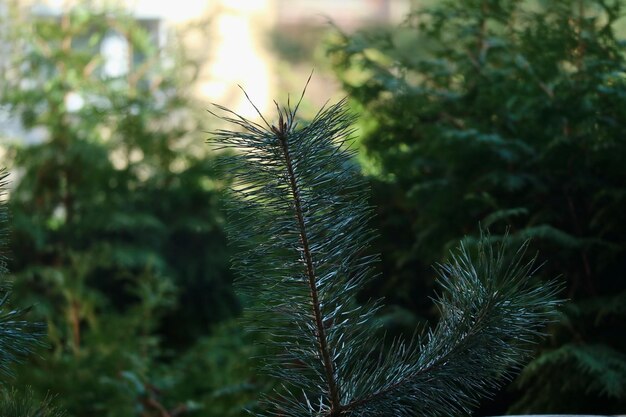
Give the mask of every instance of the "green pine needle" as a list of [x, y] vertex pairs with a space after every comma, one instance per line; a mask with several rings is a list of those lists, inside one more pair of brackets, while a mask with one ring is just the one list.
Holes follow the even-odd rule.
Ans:
[[[37, 346], [41, 345], [41, 341], [46, 328], [42, 324], [25, 320], [25, 316], [30, 309], [15, 309], [8, 304], [11, 291], [10, 285], [3, 280], [7, 271], [5, 258], [0, 255], [0, 292], [0, 375], [7, 376], [13, 376], [12, 365], [32, 353]], [[0, 245], [4, 245], [6, 234], [7, 211], [5, 205], [0, 205]], [[0, 171], [0, 196], [6, 192], [7, 183], [6, 179], [9, 174], [5, 171]]]
[[540, 335], [542, 326], [551, 319], [556, 306], [556, 284], [530, 285], [534, 262], [523, 263], [524, 247], [510, 258], [504, 246], [493, 248], [483, 238], [478, 256], [472, 256], [463, 246], [440, 271], [443, 294], [438, 301], [442, 321], [431, 331], [408, 344], [395, 340], [388, 346], [376, 338], [376, 325], [372, 319], [380, 303], [356, 304], [356, 294], [373, 276], [374, 257], [365, 254], [373, 235], [368, 225], [373, 212], [367, 203], [367, 187], [351, 159], [354, 153], [348, 148], [354, 118], [346, 109], [345, 100], [321, 110], [310, 123], [296, 123], [298, 104], [278, 109], [278, 122], [273, 126], [259, 113], [263, 124], [252, 122], [219, 105], [223, 119], [241, 130], [217, 130], [213, 139], [233, 152], [227, 158], [234, 176], [231, 239], [242, 248], [233, 265], [239, 273], [238, 285], [243, 295], [254, 305], [247, 310], [254, 329], [272, 335], [274, 354], [267, 358], [266, 370], [284, 383], [284, 389], [265, 399], [267, 410], [262, 416], [445, 416], [468, 413], [481, 397], [490, 393], [528, 357], [528, 345]]
[[66, 415], [51, 404], [50, 397], [40, 401], [35, 399], [31, 389], [26, 389], [25, 392], [19, 392], [13, 389], [0, 391], [0, 416], [5, 417], [62, 417]]

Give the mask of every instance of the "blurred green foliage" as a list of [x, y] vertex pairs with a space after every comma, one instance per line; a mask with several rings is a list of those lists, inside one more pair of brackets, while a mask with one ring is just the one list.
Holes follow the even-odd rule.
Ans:
[[[19, 121], [26, 136], [39, 131], [41, 138], [28, 144], [18, 132], [4, 158], [11, 167], [13, 188], [10, 195], [12, 262], [16, 295], [24, 305], [34, 305], [35, 315], [47, 320], [49, 349], [19, 369], [17, 383], [32, 385], [35, 397], [44, 398], [48, 392], [57, 396], [55, 402], [71, 416], [138, 416], [188, 415], [229, 416], [252, 400], [219, 394], [230, 385], [218, 378], [223, 367], [242, 362], [242, 346], [221, 347], [197, 340], [208, 337], [211, 327], [239, 312], [238, 302], [232, 291], [228, 249], [223, 231], [220, 193], [227, 184], [218, 177], [219, 169], [203, 149], [200, 122], [188, 90], [198, 72], [200, 65], [191, 58], [173, 31], [163, 49], [149, 22], [136, 20], [122, 10], [99, 9], [86, 5], [73, 7], [60, 15], [30, 15], [16, 8], [9, 9], [3, 38], [9, 52], [3, 61], [0, 105]], [[127, 71], [110, 72], [102, 45], [112, 37], [126, 44]], [[245, 385], [253, 375], [246, 367], [240, 379], [228, 383]]]
[[205, 407], [200, 415], [207, 416], [239, 417], [247, 414], [242, 410], [260, 411], [259, 397], [261, 393], [268, 393], [278, 389], [276, 382], [256, 371], [263, 365], [259, 356], [264, 349], [259, 346], [259, 337], [263, 337], [244, 330], [240, 320], [230, 320], [216, 326], [210, 337], [203, 338], [177, 360], [177, 372], [174, 376], [175, 394], [181, 397], [194, 398]]
[[478, 238], [478, 222], [491, 229], [492, 239], [499, 240], [510, 224], [512, 241], [532, 238], [533, 246], [547, 262], [541, 273], [550, 278], [561, 274], [567, 281], [566, 297], [571, 299], [549, 342], [538, 348], [541, 355], [524, 370], [509, 393], [490, 405], [492, 413], [506, 408], [517, 413], [617, 413], [626, 407], [626, 336], [624, 300], [626, 293], [626, 219], [623, 214], [626, 201], [626, 144], [622, 130], [626, 124], [626, 70], [624, 52], [625, 40], [615, 30], [623, 16], [622, 1], [598, 0], [509, 1], [505, 0], [446, 0], [412, 13], [400, 27], [364, 30], [353, 34], [338, 33], [329, 50], [336, 72], [362, 117], [360, 146], [364, 168], [372, 180], [381, 235], [375, 251], [383, 253], [383, 279], [367, 293], [385, 296], [420, 316], [433, 317], [432, 304], [422, 301], [430, 291], [434, 274], [426, 265], [442, 260], [450, 247], [463, 238], [470, 244]]

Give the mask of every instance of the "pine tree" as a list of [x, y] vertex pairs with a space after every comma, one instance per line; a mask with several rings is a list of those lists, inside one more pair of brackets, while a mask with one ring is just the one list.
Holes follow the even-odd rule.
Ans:
[[42, 401], [36, 400], [31, 390], [27, 389], [24, 393], [14, 389], [8, 389], [0, 392], [0, 414], [4, 417], [62, 417], [66, 414], [53, 405], [51, 399], [47, 398]]
[[253, 306], [248, 312], [252, 329], [271, 335], [271, 354], [264, 369], [284, 384], [284, 389], [265, 399], [267, 408], [259, 416], [445, 416], [468, 413], [481, 397], [490, 393], [528, 358], [528, 343], [541, 333], [542, 326], [554, 314], [556, 286], [553, 282], [539, 286], [531, 284], [534, 262], [523, 262], [524, 245], [509, 259], [504, 246], [491, 247], [484, 238], [476, 255], [462, 247], [451, 255], [451, 261], [439, 267], [440, 283], [444, 291], [436, 302], [441, 314], [439, 325], [410, 341], [394, 340], [386, 344], [376, 337], [374, 318], [381, 302], [356, 303], [357, 292], [374, 277], [372, 267], [378, 257], [365, 254], [373, 235], [368, 226], [372, 211], [367, 202], [367, 190], [351, 159], [353, 152], [349, 148], [353, 119], [343, 101], [320, 110], [310, 123], [297, 122], [297, 113], [302, 97], [295, 106], [277, 107], [277, 124], [270, 124], [259, 112], [261, 123], [252, 122], [219, 105], [223, 119], [242, 130], [216, 130], [215, 141], [234, 152], [227, 159], [234, 177], [235, 202], [230, 211], [231, 235], [241, 248], [233, 264], [239, 274], [239, 288]]
[[[45, 327], [40, 324], [31, 322], [23, 319], [29, 309], [15, 309], [10, 306], [11, 287], [7, 281], [5, 276], [7, 272], [6, 259], [3, 254], [0, 258], [0, 352], [0, 376], [12, 376], [11, 366], [15, 363], [32, 353], [34, 348], [40, 344]], [[0, 207], [0, 236], [2, 248], [6, 245], [6, 227], [8, 214], [6, 207], [3, 203]], [[0, 174], [0, 195], [4, 195], [6, 191], [8, 173], [3, 170]]]

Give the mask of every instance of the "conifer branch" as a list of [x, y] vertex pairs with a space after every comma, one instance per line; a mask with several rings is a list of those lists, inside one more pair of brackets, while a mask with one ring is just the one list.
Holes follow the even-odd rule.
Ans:
[[272, 129], [277, 136], [282, 148], [284, 156], [292, 194], [294, 202], [294, 211], [298, 221], [299, 232], [302, 245], [302, 255], [305, 261], [306, 265], [308, 281], [310, 289], [311, 301], [315, 322], [319, 346], [320, 354], [323, 360], [330, 397], [331, 410], [329, 414], [334, 415], [339, 413], [341, 408], [338, 389], [335, 379], [335, 374], [334, 365], [330, 357], [327, 338], [323, 323], [319, 300], [314, 266], [309, 244], [309, 239], [304, 218], [300, 193], [293, 167], [287, 141], [285, 129], [287, 125], [283, 125], [283, 113], [279, 110], [279, 130]]
[[494, 250], [486, 239], [481, 240], [479, 256], [473, 257], [464, 248], [452, 256], [452, 262], [440, 267], [442, 286], [446, 292], [438, 301], [442, 319], [436, 328], [411, 343], [393, 341], [389, 347], [375, 337], [377, 326], [371, 319], [379, 307], [377, 303], [356, 304], [356, 294], [372, 276], [372, 264], [377, 257], [363, 255], [372, 237], [368, 224], [371, 215], [362, 178], [350, 163], [351, 153], [343, 144], [350, 138], [352, 118], [342, 101], [320, 111], [308, 125], [296, 129], [296, 107], [278, 108], [277, 127], [261, 116], [266, 128], [220, 106], [227, 114], [221, 118], [240, 127], [243, 131], [217, 130], [214, 139], [233, 152], [228, 158], [234, 177], [234, 205], [230, 210], [231, 238], [241, 245], [241, 255], [233, 262], [239, 273], [238, 286], [255, 304], [249, 311], [252, 327], [271, 336], [278, 353], [268, 358], [266, 370], [284, 382], [284, 391], [266, 399], [269, 409], [259, 416], [316, 417], [414, 416], [419, 415], [446, 416], [452, 413], [467, 413], [480, 397], [489, 393], [527, 357], [527, 344], [534, 339], [554, 311], [556, 286], [552, 283], [540, 287], [529, 284], [534, 263], [522, 263], [524, 248], [508, 259], [504, 246]]
[[[33, 353], [37, 347], [43, 345], [42, 341], [45, 331], [45, 326], [41, 323], [30, 322], [24, 318], [31, 308], [17, 309], [10, 305], [11, 287], [5, 280], [5, 275], [7, 271], [4, 254], [0, 252], [0, 376], [11, 376], [13, 363], [20, 362], [27, 356]], [[0, 202], [0, 251], [5, 249], [7, 231], [6, 226], [8, 216], [6, 206]], [[6, 193], [8, 173], [4, 170], [0, 170], [0, 197]]]
[[[526, 263], [522, 262], [528, 241], [511, 257], [507, 257], [506, 242], [494, 249], [484, 235], [479, 244], [479, 253], [475, 258], [462, 246], [448, 264], [440, 266], [440, 284], [447, 292], [436, 301], [441, 313], [441, 319], [437, 327], [428, 333], [424, 339], [410, 345], [394, 344], [387, 355], [396, 360], [390, 363], [388, 358], [378, 362], [368, 371], [383, 377], [371, 393], [344, 406], [344, 411], [369, 416], [387, 415], [379, 410], [388, 410], [391, 404], [403, 398], [414, 398], [410, 413], [397, 415], [419, 415], [446, 416], [452, 413], [468, 414], [481, 398], [492, 392], [511, 376], [530, 354], [529, 345], [541, 335], [544, 324], [554, 318], [558, 301], [556, 296], [560, 286], [553, 280], [540, 287], [531, 284], [530, 279], [534, 272], [534, 259]], [[393, 379], [387, 376], [398, 369]]]

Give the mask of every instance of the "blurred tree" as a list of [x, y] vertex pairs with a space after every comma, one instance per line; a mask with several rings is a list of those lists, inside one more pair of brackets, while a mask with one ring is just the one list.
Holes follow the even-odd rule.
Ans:
[[[0, 105], [19, 120], [28, 137], [36, 137], [35, 143], [26, 143], [18, 136], [5, 155], [15, 175], [15, 187], [11, 192], [13, 269], [21, 302], [35, 305], [37, 312], [47, 317], [51, 350], [36, 365], [21, 369], [20, 375], [41, 397], [49, 391], [59, 395], [59, 400], [72, 416], [160, 416], [164, 410], [191, 411], [193, 404], [169, 394], [177, 356], [215, 323], [239, 311], [232, 290], [218, 197], [224, 183], [216, 178], [216, 166], [192, 145], [198, 137], [187, 133], [201, 131], [186, 87], [192, 84], [199, 68], [174, 36], [163, 49], [150, 29], [156, 22], [138, 21], [123, 11], [79, 5], [54, 16], [28, 15], [16, 8], [9, 9], [2, 45], [7, 52], [3, 60]], [[111, 58], [110, 48], [122, 52]]]
[[248, 412], [257, 412], [262, 408], [259, 399], [260, 395], [274, 392], [280, 388], [278, 384], [257, 371], [262, 361], [259, 357], [264, 350], [259, 346], [264, 337], [245, 331], [239, 319], [220, 324], [215, 328], [210, 337], [203, 338], [179, 358], [172, 380], [173, 393], [180, 398], [192, 398], [204, 405], [201, 415], [209, 417], [240, 417]]
[[364, 167], [373, 181], [383, 237], [377, 242], [383, 255], [384, 283], [370, 291], [381, 291], [398, 303], [422, 315], [431, 316], [430, 306], [416, 302], [417, 294], [429, 290], [434, 275], [423, 266], [442, 259], [449, 248], [465, 235], [478, 236], [478, 221], [492, 230], [494, 240], [510, 224], [513, 240], [533, 239], [533, 248], [550, 261], [542, 272], [549, 276], [563, 274], [568, 283], [568, 296], [571, 300], [549, 342], [541, 347], [541, 355], [524, 369], [509, 400], [510, 411], [553, 413], [615, 413], [626, 408], [626, 303], [626, 218], [622, 215], [626, 201], [626, 144], [622, 130], [626, 122], [626, 73], [623, 38], [619, 36], [618, 24], [623, 12], [621, 1], [591, 0], [516, 1], [488, 0], [445, 1], [428, 9], [411, 13], [399, 28], [364, 31], [349, 35], [340, 33], [330, 50], [338, 74], [355, 105], [365, 113], [361, 124]]

